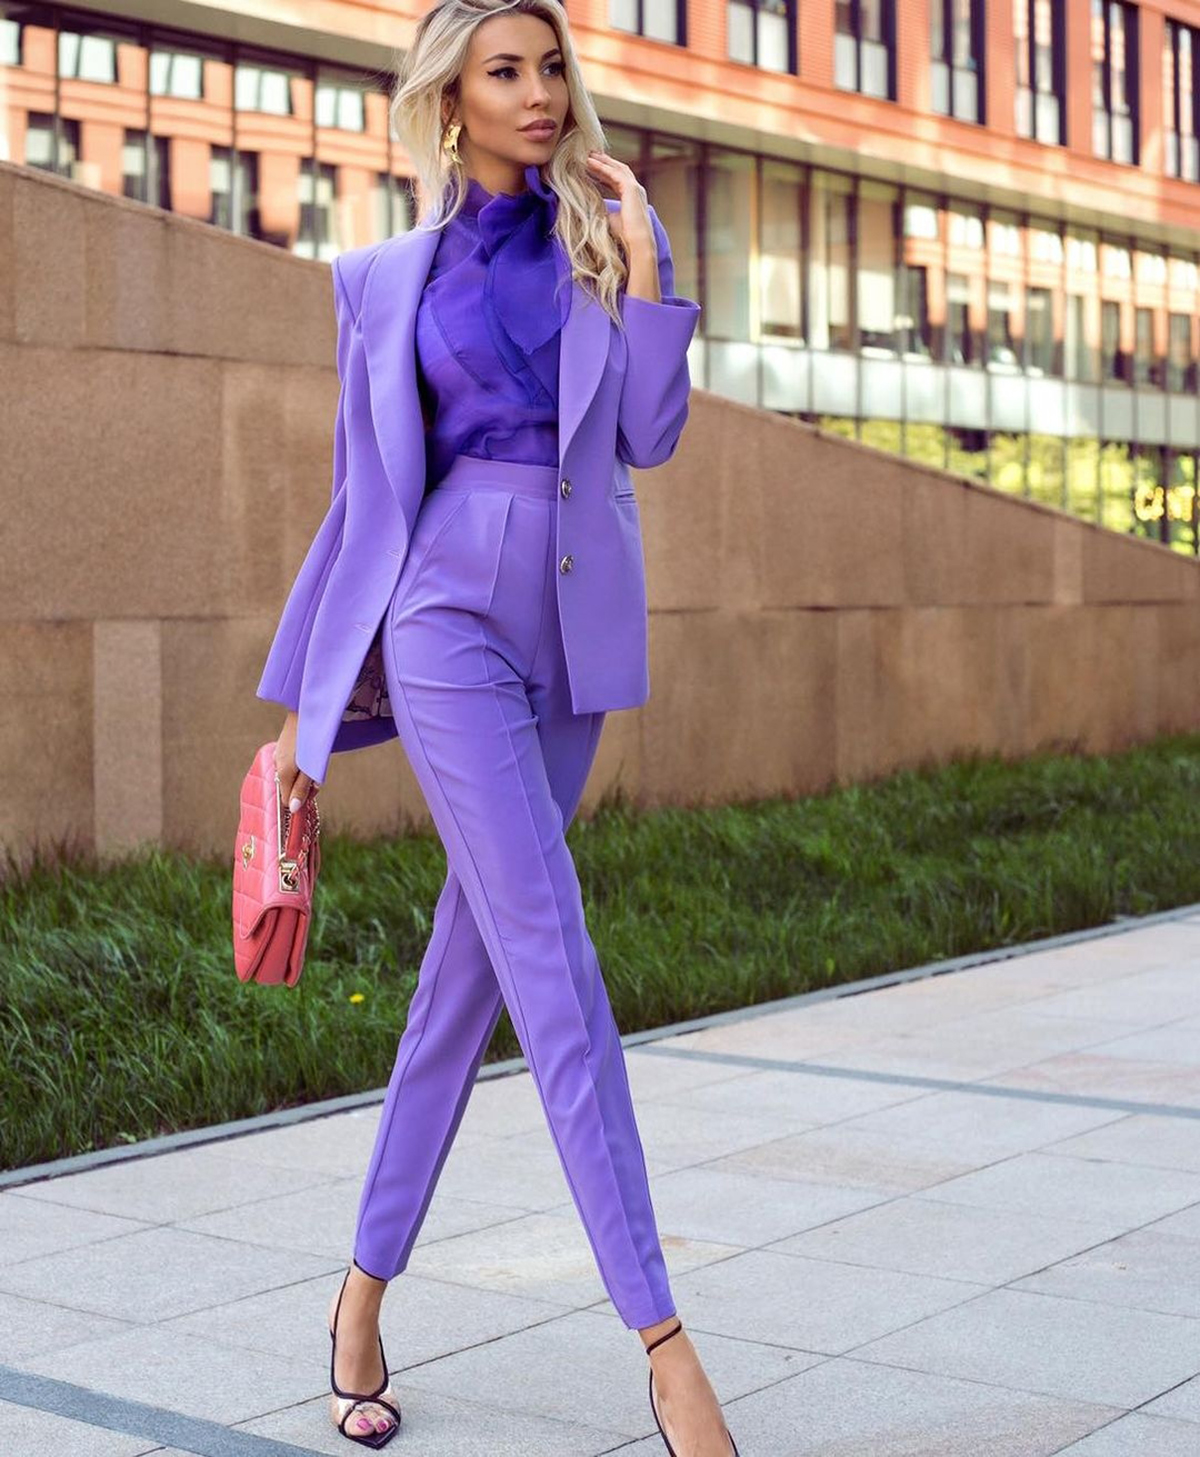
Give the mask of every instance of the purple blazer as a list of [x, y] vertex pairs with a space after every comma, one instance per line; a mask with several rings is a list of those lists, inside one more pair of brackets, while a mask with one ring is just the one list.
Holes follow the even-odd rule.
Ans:
[[[425, 428], [418, 391], [414, 333], [416, 312], [440, 232], [420, 228], [341, 254], [333, 262], [340, 392], [335, 426], [332, 499], [287, 598], [255, 695], [298, 712], [296, 763], [317, 784], [324, 783], [330, 754], [366, 747], [397, 735], [386, 694], [367, 694], [374, 708], [362, 711], [363, 684], [382, 683], [381, 625], [397, 583], [426, 486]], [[573, 281], [570, 313], [561, 331], [558, 435], [557, 556], [573, 555], [572, 570], [555, 577], [574, 713], [637, 707], [649, 696], [647, 603], [639, 513], [628, 467], [653, 468], [672, 456], [687, 418], [690, 381], [686, 353], [701, 312], [696, 302], [673, 294], [674, 271], [667, 233], [652, 206], [662, 303], [620, 295], [625, 332]]]

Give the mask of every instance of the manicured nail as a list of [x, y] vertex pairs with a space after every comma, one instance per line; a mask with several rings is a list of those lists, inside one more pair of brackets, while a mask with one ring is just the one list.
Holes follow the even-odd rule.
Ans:
[[290, 811], [294, 813], [300, 809], [302, 802], [299, 797], [293, 797], [290, 801], [289, 807]]

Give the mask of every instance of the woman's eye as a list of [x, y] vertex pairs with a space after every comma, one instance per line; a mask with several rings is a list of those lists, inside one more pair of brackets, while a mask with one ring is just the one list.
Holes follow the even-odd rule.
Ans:
[[[516, 71], [514, 67], [510, 66], [506, 66], [488, 73], [493, 76], [504, 76], [508, 74], [516, 75]], [[550, 68], [554, 74], [563, 74], [565, 71], [565, 63], [560, 61], [549, 63]]]

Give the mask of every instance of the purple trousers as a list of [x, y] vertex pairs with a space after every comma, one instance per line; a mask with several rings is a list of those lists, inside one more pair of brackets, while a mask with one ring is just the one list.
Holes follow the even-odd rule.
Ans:
[[585, 918], [577, 874], [565, 839], [595, 754], [604, 713], [572, 713], [557, 608], [556, 467], [459, 456], [424, 500], [382, 630], [383, 659], [397, 731], [447, 853], [448, 871], [394, 1066], [360, 1200], [353, 1261], [370, 1275], [388, 1281], [405, 1268], [502, 1007], [506, 1006], [538, 1092], [571, 1194], [609, 1296], [628, 1328], [644, 1328], [675, 1314], [619, 1034]]

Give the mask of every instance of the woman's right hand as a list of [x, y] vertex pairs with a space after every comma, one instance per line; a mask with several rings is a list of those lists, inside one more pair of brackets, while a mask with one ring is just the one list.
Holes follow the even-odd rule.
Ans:
[[309, 776], [298, 770], [296, 762], [296, 742], [298, 723], [298, 712], [289, 710], [274, 751], [275, 768], [279, 778], [282, 799], [293, 813], [298, 810], [311, 792], [318, 792], [321, 786], [315, 785]]

